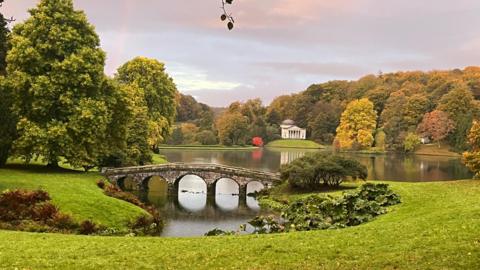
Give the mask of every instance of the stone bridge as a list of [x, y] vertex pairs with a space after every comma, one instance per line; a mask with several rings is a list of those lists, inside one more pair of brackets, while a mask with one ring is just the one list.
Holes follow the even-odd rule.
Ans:
[[266, 188], [270, 188], [276, 183], [281, 182], [279, 174], [261, 171], [215, 164], [203, 164], [169, 163], [168, 164], [133, 167], [117, 168], [107, 168], [102, 171], [104, 175], [108, 178], [110, 182], [118, 186], [123, 187], [124, 180], [128, 178], [134, 183], [133, 190], [147, 191], [149, 182], [151, 178], [157, 176], [163, 178], [168, 184], [169, 193], [174, 194], [178, 194], [179, 181], [186, 175], [195, 175], [203, 179], [207, 186], [207, 195], [215, 195], [216, 189], [216, 184], [218, 180], [226, 178], [231, 179], [237, 183], [239, 187], [239, 193], [240, 197], [245, 197], [247, 192], [247, 185], [251, 182], [259, 182]]

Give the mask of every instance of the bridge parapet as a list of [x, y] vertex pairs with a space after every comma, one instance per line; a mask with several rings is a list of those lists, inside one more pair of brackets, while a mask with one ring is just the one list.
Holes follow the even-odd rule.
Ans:
[[279, 173], [275, 173], [236, 167], [216, 164], [171, 163], [167, 164], [119, 168], [105, 168], [102, 172], [112, 183], [121, 186], [120, 180], [128, 177], [134, 180], [137, 184], [139, 190], [143, 190], [147, 189], [149, 179], [154, 176], [158, 176], [166, 180], [169, 185], [169, 189], [173, 192], [178, 191], [178, 183], [183, 176], [188, 175], [196, 175], [202, 178], [207, 183], [207, 193], [215, 192], [216, 181], [222, 178], [228, 178], [234, 180], [239, 186], [239, 194], [246, 193], [246, 186], [251, 182], [259, 182], [268, 188], [281, 181]]

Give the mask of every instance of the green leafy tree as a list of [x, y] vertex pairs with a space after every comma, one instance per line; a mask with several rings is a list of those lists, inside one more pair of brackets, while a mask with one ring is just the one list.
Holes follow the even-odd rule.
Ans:
[[220, 143], [226, 145], [245, 145], [249, 134], [248, 125], [248, 119], [239, 112], [233, 111], [227, 111], [218, 118], [216, 124], [219, 134]]
[[103, 92], [105, 54], [100, 48], [100, 40], [83, 12], [74, 10], [72, 0], [42, 0], [35, 9], [30, 10], [31, 17], [14, 27], [11, 36], [12, 47], [7, 56], [8, 65], [7, 70], [14, 92], [13, 108], [19, 119], [17, 127], [18, 137], [14, 144], [15, 153], [28, 160], [34, 157], [41, 157], [53, 166], [57, 165], [62, 156], [73, 166], [89, 168], [93, 165], [101, 154], [106, 137], [108, 124], [111, 119], [108, 109], [107, 95]]
[[9, 87], [5, 77], [0, 75], [0, 167], [4, 166], [10, 154], [12, 144], [16, 136], [16, 127], [17, 119], [15, 115], [13, 114], [11, 109], [13, 100], [12, 94], [11, 87]]
[[202, 130], [204, 131], [200, 131], [196, 136], [196, 141], [202, 144], [203, 145], [216, 145], [217, 143], [217, 138], [216, 136], [212, 131], [208, 130]]
[[[9, 30], [7, 27], [7, 21], [4, 16], [0, 12], [0, 167], [4, 165], [9, 157], [12, 143], [15, 138], [16, 128], [16, 118], [11, 110], [13, 99], [12, 92], [4, 76], [6, 73], [6, 56], [8, 49], [8, 40]], [[0, 5], [4, 2], [3, 1], [0, 1]]]
[[333, 141], [336, 135], [336, 130], [340, 123], [340, 118], [344, 108], [339, 101], [333, 100], [335, 101], [328, 102], [320, 101], [316, 103], [311, 112], [308, 125], [311, 130], [311, 139], [319, 142], [323, 144], [332, 144]]
[[341, 117], [340, 125], [337, 130], [337, 136], [336, 138], [339, 143], [341, 148], [346, 149], [351, 149], [357, 146], [361, 148], [366, 148], [371, 147], [374, 141], [373, 132], [375, 131], [377, 114], [374, 110], [374, 106], [372, 102], [365, 98], [366, 99], [355, 100], [348, 104], [347, 108], [343, 113]]
[[463, 161], [466, 166], [475, 174], [475, 178], [478, 179], [480, 178], [480, 122], [474, 121], [468, 135], [468, 142], [471, 146], [471, 150], [463, 153]]
[[[0, 75], [5, 75], [6, 71], [6, 57], [8, 49], [8, 36], [10, 32], [7, 26], [8, 22], [7, 20], [1, 12], [0, 14]], [[0, 5], [2, 5], [4, 1], [0, 0]]]
[[173, 81], [166, 72], [164, 64], [154, 59], [150, 59], [142, 57], [137, 57], [119, 68], [115, 77], [121, 84], [134, 84], [142, 91], [142, 95], [148, 109], [149, 122], [148, 126], [149, 136], [149, 144], [154, 149], [166, 139], [170, 135], [172, 126], [174, 122], [176, 113], [176, 96], [177, 92], [176, 87]]
[[172, 134], [167, 141], [168, 144], [173, 145], [178, 145], [183, 144], [184, 140], [184, 137], [182, 132], [182, 128], [180, 126], [176, 126], [178, 127], [175, 127], [172, 133]]
[[420, 138], [417, 134], [413, 133], [408, 133], [405, 138], [404, 144], [404, 148], [405, 152], [414, 152], [416, 149], [421, 143], [421, 139]]

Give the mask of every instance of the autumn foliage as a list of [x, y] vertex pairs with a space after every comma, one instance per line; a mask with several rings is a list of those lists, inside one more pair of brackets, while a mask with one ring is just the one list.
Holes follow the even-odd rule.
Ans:
[[474, 121], [473, 125], [468, 135], [468, 141], [471, 147], [471, 150], [463, 153], [463, 162], [471, 171], [475, 173], [475, 178], [480, 178], [480, 122]]
[[372, 147], [374, 140], [373, 134], [376, 127], [376, 121], [377, 115], [374, 109], [374, 104], [366, 98], [358, 100], [355, 100], [349, 103], [346, 109], [343, 113], [341, 117], [340, 125], [337, 130], [337, 135], [336, 140], [342, 149], [365, 148]]
[[425, 114], [422, 121], [418, 127], [417, 132], [423, 136], [430, 138], [438, 143], [447, 137], [450, 133], [454, 131], [455, 127], [455, 123], [450, 119], [448, 114], [440, 110], [436, 110]]
[[262, 138], [260, 137], [254, 137], [252, 140], [252, 144], [255, 146], [260, 147], [264, 146], [264, 142]]

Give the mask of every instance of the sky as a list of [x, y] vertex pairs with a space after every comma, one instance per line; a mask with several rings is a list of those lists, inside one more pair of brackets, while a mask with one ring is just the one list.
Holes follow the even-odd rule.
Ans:
[[[90, 22], [95, 26], [107, 55], [106, 73], [112, 76], [120, 65], [137, 56], [156, 58], [165, 64], [168, 72], [182, 93], [192, 95], [200, 101], [213, 106], [226, 106], [234, 101], [242, 101], [259, 97], [266, 105], [277, 96], [302, 91], [312, 84], [341, 79], [354, 80], [366, 75], [404, 70], [431, 70], [460, 68], [480, 64], [480, 1], [476, 0], [261, 0], [235, 0], [229, 11], [235, 18], [236, 22], [234, 31], [228, 31], [220, 19], [220, 0], [75, 0], [75, 8], [84, 10]], [[14, 16], [18, 23], [28, 17], [28, 9], [35, 7], [39, 0], [7, 0], [1, 11], [7, 16]]]

